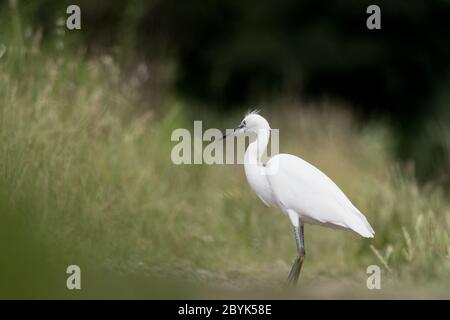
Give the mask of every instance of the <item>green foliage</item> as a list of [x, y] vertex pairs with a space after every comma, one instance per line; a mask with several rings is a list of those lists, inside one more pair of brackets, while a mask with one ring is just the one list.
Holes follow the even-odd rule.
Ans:
[[[262, 287], [261, 293], [277, 298], [286, 294], [277, 289], [284, 281], [296, 251], [289, 222], [278, 210], [265, 207], [247, 186], [242, 168], [238, 166], [174, 165], [170, 159], [172, 131], [178, 127], [192, 128], [190, 105], [168, 95], [157, 101], [142, 101], [133, 81], [126, 77], [112, 57], [103, 55], [89, 59], [65, 49], [43, 48], [25, 40], [22, 47], [13, 36], [0, 59], [0, 250], [0, 298], [106, 298], [217, 297], [238, 292], [245, 297], [256, 295], [245, 290]], [[365, 240], [353, 234], [311, 226], [306, 227], [307, 257], [302, 275], [303, 285], [293, 297], [306, 296], [302, 288], [316, 288], [311, 294], [318, 297], [347, 296], [350, 289], [365, 296], [366, 267], [371, 264], [383, 265], [384, 296], [392, 296], [400, 287], [403, 291], [410, 286], [436, 296], [448, 287], [450, 240], [450, 205], [440, 181], [420, 188], [411, 170], [400, 167], [392, 157], [392, 134], [381, 124], [373, 123], [363, 127], [357, 125], [352, 115], [328, 103], [310, 109], [295, 101], [279, 101], [272, 111], [262, 110], [274, 128], [280, 128], [281, 151], [297, 154], [321, 168], [337, 182], [366, 215], [376, 231], [375, 240]], [[71, 263], [82, 267], [82, 291], [73, 293], [65, 288], [65, 268]], [[207, 119], [210, 126], [234, 125], [240, 121], [240, 115], [219, 116], [203, 110], [195, 119]]]

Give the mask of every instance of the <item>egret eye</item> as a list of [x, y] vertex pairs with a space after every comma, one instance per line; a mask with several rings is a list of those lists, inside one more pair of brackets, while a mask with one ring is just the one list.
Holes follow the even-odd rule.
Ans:
[[245, 126], [246, 126], [246, 122], [245, 120], [241, 123]]

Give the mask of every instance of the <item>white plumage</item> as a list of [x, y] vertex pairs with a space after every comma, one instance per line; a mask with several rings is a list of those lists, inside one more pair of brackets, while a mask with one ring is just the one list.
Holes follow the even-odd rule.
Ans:
[[265, 166], [261, 163], [261, 157], [266, 150], [270, 135], [270, 127], [266, 119], [255, 113], [249, 113], [234, 131], [233, 135], [245, 132], [256, 134], [256, 138], [248, 147], [245, 154], [244, 165], [246, 177], [251, 187], [264, 203], [270, 206], [278, 206], [284, 213], [288, 215], [294, 227], [299, 255], [294, 265], [289, 278], [292, 282], [296, 282], [299, 274], [305, 253], [303, 239], [303, 223], [315, 224], [333, 228], [352, 230], [363, 237], [370, 238], [374, 237], [374, 231], [365, 217], [351, 202], [341, 190], [328, 176], [312, 165], [298, 157], [288, 154], [280, 154], [271, 158]]
[[346, 196], [332, 180], [317, 168], [305, 161], [295, 156], [287, 154], [280, 154], [271, 159], [267, 165], [268, 169], [277, 160], [280, 168], [276, 174], [270, 175], [266, 175], [270, 188], [281, 209], [285, 212], [291, 210], [298, 214], [300, 220], [306, 223], [317, 224], [323, 225], [329, 227], [350, 229], [364, 237], [373, 238], [374, 231], [363, 214], [354, 206]]

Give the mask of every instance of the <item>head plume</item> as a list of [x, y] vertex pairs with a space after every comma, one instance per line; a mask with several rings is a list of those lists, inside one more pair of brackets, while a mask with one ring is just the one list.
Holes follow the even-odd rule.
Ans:
[[262, 110], [260, 109], [252, 109], [254, 110], [250, 110], [245, 114], [245, 118], [246, 117], [253, 114], [260, 114], [258, 113]]

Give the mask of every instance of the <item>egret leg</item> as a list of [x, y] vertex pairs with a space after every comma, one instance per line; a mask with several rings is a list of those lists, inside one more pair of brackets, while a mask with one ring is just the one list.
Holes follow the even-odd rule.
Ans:
[[296, 243], [298, 255], [292, 267], [288, 277], [287, 281], [289, 285], [296, 285], [299, 277], [306, 252], [305, 253], [304, 238], [304, 226], [301, 221], [298, 226], [294, 226], [294, 232]]

